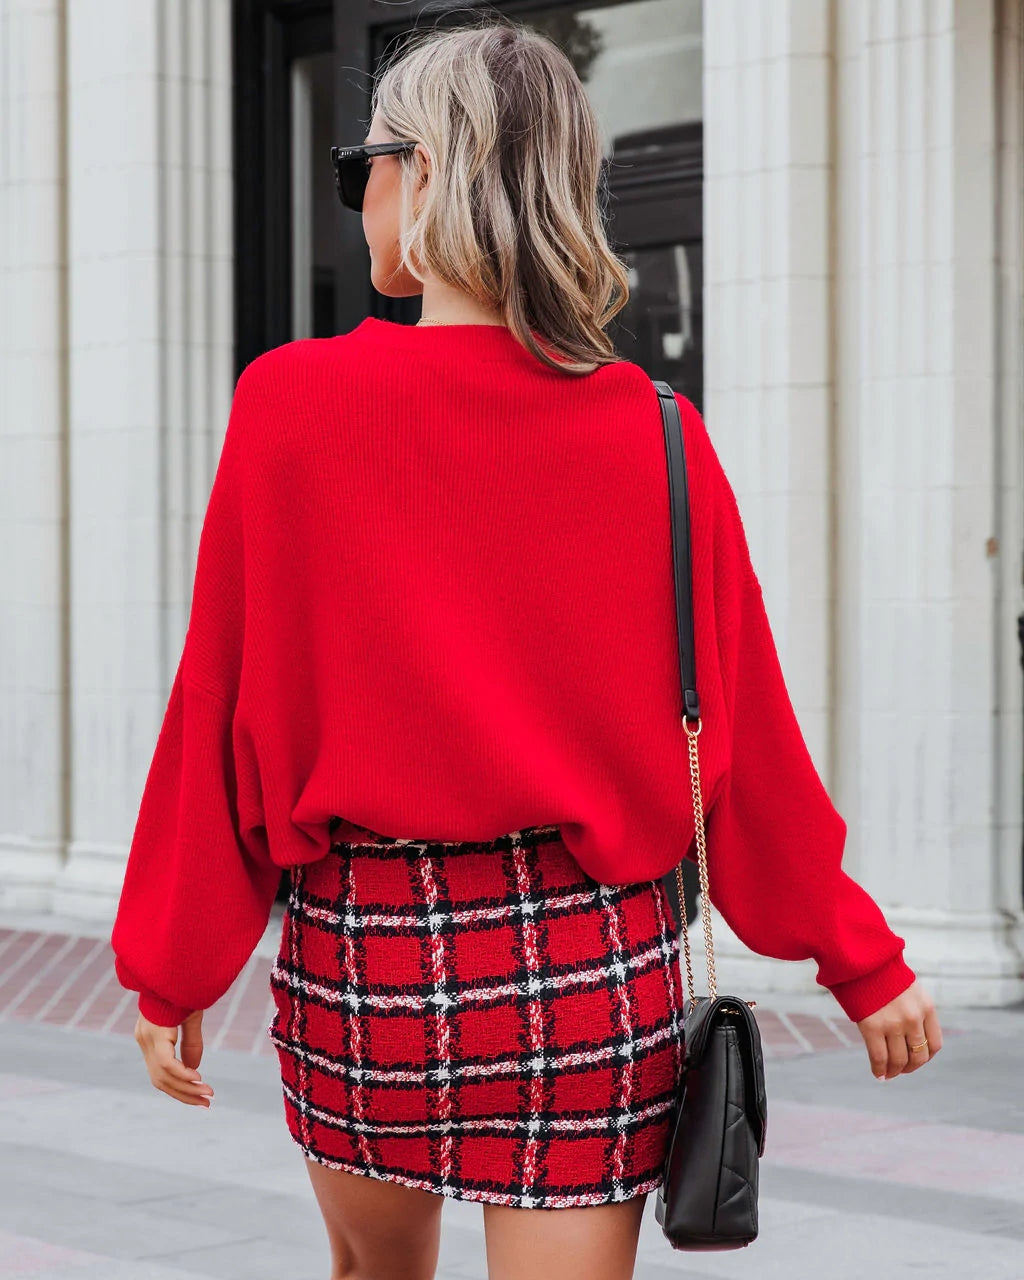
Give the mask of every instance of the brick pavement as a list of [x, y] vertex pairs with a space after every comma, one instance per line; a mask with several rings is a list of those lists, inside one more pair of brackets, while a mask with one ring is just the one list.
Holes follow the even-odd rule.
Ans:
[[[131, 1036], [137, 1017], [136, 995], [120, 986], [114, 973], [109, 936], [85, 935], [37, 927], [0, 927], [0, 1017]], [[281, 925], [281, 908], [276, 906], [264, 940], [227, 994], [203, 1016], [204, 1042], [211, 1048], [274, 1056], [274, 1048], [265, 1032], [274, 1012], [268, 981]], [[756, 1005], [756, 1013], [766, 1060], [839, 1050], [863, 1043], [858, 1031], [832, 1001], [821, 1001], [828, 1011], [812, 1013]]]

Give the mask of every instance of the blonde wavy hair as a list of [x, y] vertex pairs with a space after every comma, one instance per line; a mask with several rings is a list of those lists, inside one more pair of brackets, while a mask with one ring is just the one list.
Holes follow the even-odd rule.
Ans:
[[403, 153], [399, 245], [403, 265], [417, 279], [424, 279], [417, 262], [442, 281], [497, 309], [515, 337], [541, 361], [564, 372], [583, 374], [621, 359], [604, 329], [629, 299], [627, 267], [610, 249], [605, 228], [600, 180], [603, 157], [599, 124], [573, 65], [559, 47], [543, 35], [502, 15], [489, 15], [453, 29], [416, 28], [375, 76], [371, 116], [377, 111], [396, 141], [420, 141], [431, 156], [432, 172], [422, 207], [414, 214], [415, 156]]

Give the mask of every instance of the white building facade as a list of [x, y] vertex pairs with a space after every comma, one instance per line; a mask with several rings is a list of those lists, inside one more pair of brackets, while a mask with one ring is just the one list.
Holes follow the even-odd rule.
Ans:
[[[703, 301], [702, 409], [739, 501], [794, 705], [818, 769], [849, 829], [844, 868], [873, 894], [907, 945], [906, 957], [940, 1005], [1010, 1003], [1024, 999], [1024, 695], [1021, 635], [1024, 589], [1024, 0], [704, 0], [641, 0], [645, 23], [624, 4], [591, 6], [606, 46], [594, 69], [595, 95], [617, 75], [637, 76], [658, 48], [675, 52], [701, 123], [703, 217], [697, 302]], [[226, 0], [0, 0], [0, 901], [7, 910], [112, 920], [143, 785], [184, 635], [198, 539], [239, 366], [240, 229], [236, 130], [241, 7]], [[817, 991], [814, 962], [782, 963], [751, 954], [713, 916], [722, 988]], [[616, 51], [617, 22], [631, 19], [642, 35], [660, 16], [671, 28]], [[315, 109], [315, 83], [293, 80], [294, 124]], [[292, 292], [295, 318], [313, 310], [307, 277]], [[654, 102], [631, 136], [666, 125]], [[291, 230], [296, 255], [313, 253], [300, 228]]]

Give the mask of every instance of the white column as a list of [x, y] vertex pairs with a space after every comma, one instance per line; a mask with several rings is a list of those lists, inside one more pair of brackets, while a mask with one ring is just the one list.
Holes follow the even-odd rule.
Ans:
[[184, 635], [198, 539], [232, 396], [232, 243], [230, 6], [228, 0], [167, 4], [152, 0], [76, 0], [69, 8], [67, 37], [70, 248], [71, 628], [73, 839], [54, 897], [57, 911], [108, 917], [116, 900], [145, 777]]
[[66, 456], [65, 332], [62, 119], [63, 100], [62, 5], [58, 0], [0, 0], [0, 906], [35, 911], [49, 908], [53, 880], [62, 862], [66, 827], [67, 752], [64, 481]]
[[1003, 964], [1017, 964], [1017, 979], [1010, 984], [1010, 996], [1021, 994], [1019, 979], [1024, 976], [1024, 928], [1021, 921], [1022, 881], [1024, 744], [1024, 695], [1022, 691], [1022, 638], [1017, 635], [1020, 617], [1024, 616], [1024, 197], [1024, 0], [1000, 0], [996, 7], [995, 47], [997, 108], [995, 154], [997, 168], [995, 318], [997, 330], [994, 432], [993, 543], [986, 546], [992, 577], [995, 628], [993, 659], [996, 758], [993, 779], [994, 838], [992, 845], [996, 906], [1007, 928]]
[[[742, 0], [706, 0], [704, 7], [705, 251], [705, 418], [709, 432], [735, 490], [792, 698], [815, 763], [828, 785], [834, 782], [833, 748], [834, 582], [831, 279], [831, 37], [828, 5], [822, 0], [781, 0], [751, 5]], [[730, 986], [814, 991], [814, 967], [770, 960], [747, 951], [715, 912], [714, 938]]]
[[841, 0], [838, 11], [837, 294], [840, 555], [841, 800], [850, 817], [858, 877], [884, 899], [891, 925], [907, 939], [907, 959], [939, 1002], [1003, 1004], [1024, 996], [1021, 894], [1022, 694], [1015, 618], [1021, 607], [1021, 406], [1020, 29], [1018, 0], [933, 0], [925, 5]]
[[[1022, 213], [1022, 74], [1020, 0], [835, 0], [785, 0], [759, 7], [733, 1], [705, 5], [707, 423], [737, 492], [791, 694], [812, 755], [849, 830], [844, 868], [874, 896], [907, 944], [907, 959], [939, 1003], [1008, 1003], [1024, 996], [1021, 894], [1022, 690], [1016, 619], [1022, 608]], [[729, 985], [814, 990], [814, 963], [782, 964], [751, 956], [715, 917]]]

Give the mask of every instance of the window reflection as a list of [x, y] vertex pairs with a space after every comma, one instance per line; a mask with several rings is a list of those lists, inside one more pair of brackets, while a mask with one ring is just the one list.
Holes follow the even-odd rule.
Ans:
[[665, 378], [700, 406], [702, 395], [702, 37], [701, 0], [639, 0], [606, 6], [560, 6], [527, 15], [523, 21], [556, 41], [573, 63], [598, 117], [604, 142], [610, 239], [629, 267], [631, 298], [609, 329], [617, 350], [658, 378]]
[[333, 51], [295, 59], [291, 65], [292, 159], [292, 338], [333, 336], [335, 329], [335, 284], [340, 244], [338, 233], [338, 201], [328, 157], [333, 140], [333, 79], [336, 63]]

